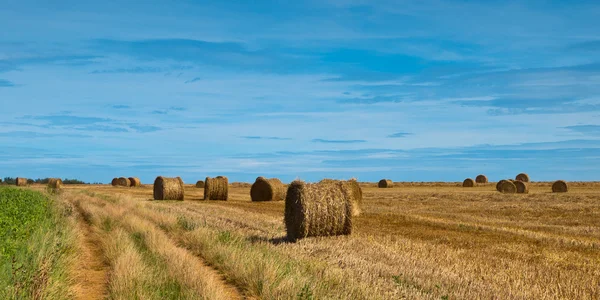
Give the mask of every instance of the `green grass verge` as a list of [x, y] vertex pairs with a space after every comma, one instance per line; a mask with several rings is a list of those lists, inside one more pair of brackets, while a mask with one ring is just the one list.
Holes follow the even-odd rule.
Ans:
[[67, 299], [72, 297], [69, 287], [68, 268], [74, 255], [75, 236], [72, 228], [68, 223], [68, 218], [72, 212], [70, 208], [58, 204], [42, 193], [26, 189], [10, 187], [0, 187], [0, 299]]

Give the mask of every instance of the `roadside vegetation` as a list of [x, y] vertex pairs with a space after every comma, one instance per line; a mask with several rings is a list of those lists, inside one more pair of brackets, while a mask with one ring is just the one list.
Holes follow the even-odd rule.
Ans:
[[75, 255], [74, 246], [74, 234], [70, 217], [72, 210], [68, 207], [59, 204], [41, 192], [11, 187], [0, 187], [0, 299], [69, 299], [71, 294], [70, 290], [69, 267]]

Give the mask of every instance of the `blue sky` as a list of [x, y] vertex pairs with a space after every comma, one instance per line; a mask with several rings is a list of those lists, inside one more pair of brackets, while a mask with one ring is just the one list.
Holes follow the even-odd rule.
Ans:
[[64, 1], [60, 2], [0, 0], [0, 117], [0, 176], [79, 178], [86, 181], [109, 182], [114, 176], [137, 176], [149, 183], [158, 175], [181, 176], [189, 184], [206, 176], [227, 175], [233, 181], [251, 181], [258, 175], [284, 179], [357, 178], [368, 182], [386, 178], [398, 181], [458, 181], [484, 172], [493, 181], [527, 171], [534, 180], [600, 180], [600, 5], [592, 1], [358, 1], [348, 0], [292, 1]]

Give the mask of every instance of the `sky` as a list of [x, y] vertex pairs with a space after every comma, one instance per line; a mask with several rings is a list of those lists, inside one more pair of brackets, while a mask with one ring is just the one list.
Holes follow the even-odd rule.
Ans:
[[59, 1], [0, 0], [0, 163], [0, 177], [58, 177], [108, 183], [113, 177], [136, 176], [149, 183], [157, 176], [180, 176], [189, 184], [208, 176], [225, 175], [232, 181], [252, 182], [257, 176], [313, 181], [328, 178], [376, 181], [385, 177], [397, 181], [458, 181], [484, 173], [493, 181], [527, 172], [534, 181], [565, 180], [600, 180], [600, 4], [596, 1], [380, 1], [341, 0], [297, 1]]

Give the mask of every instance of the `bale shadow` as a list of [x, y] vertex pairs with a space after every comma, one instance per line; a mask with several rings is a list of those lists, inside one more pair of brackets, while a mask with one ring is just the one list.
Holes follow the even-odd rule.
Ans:
[[277, 245], [289, 243], [294, 243], [296, 242], [290, 239], [286, 236], [271, 238], [270, 239], [262, 236], [254, 235], [248, 238], [249, 241], [254, 244], [255, 243], [266, 242], [270, 243], [274, 245]]

